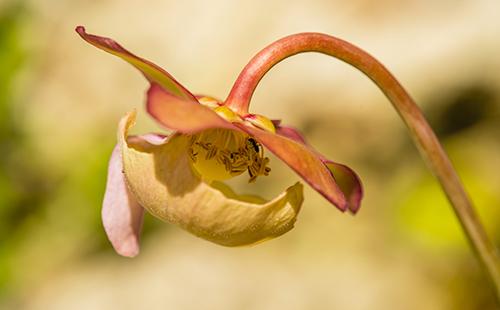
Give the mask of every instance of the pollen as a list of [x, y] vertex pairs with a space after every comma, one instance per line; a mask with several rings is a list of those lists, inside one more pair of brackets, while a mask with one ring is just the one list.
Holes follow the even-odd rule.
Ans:
[[257, 177], [262, 175], [267, 176], [271, 170], [268, 166], [269, 162], [269, 158], [265, 157], [263, 147], [253, 138], [243, 133], [226, 129], [211, 129], [190, 137], [188, 152], [193, 167], [204, 179], [211, 180], [225, 180], [239, 175], [245, 172], [248, 172], [250, 183], [255, 181]]

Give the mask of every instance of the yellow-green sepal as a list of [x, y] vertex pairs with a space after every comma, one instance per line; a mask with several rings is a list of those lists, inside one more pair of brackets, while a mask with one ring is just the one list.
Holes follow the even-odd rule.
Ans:
[[279, 236], [292, 229], [303, 202], [303, 186], [299, 183], [290, 187], [271, 201], [266, 201], [258, 197], [237, 195], [224, 185], [216, 184], [211, 185], [203, 181], [192, 169], [187, 150], [189, 143], [189, 136], [175, 133], [162, 144], [152, 144], [142, 140], [127, 139], [129, 128], [134, 124], [135, 112], [126, 115], [120, 122], [118, 136], [121, 147], [124, 171], [129, 189], [140, 204], [153, 215], [163, 220], [176, 224], [202, 238], [224, 246], [240, 246], [252, 244]]

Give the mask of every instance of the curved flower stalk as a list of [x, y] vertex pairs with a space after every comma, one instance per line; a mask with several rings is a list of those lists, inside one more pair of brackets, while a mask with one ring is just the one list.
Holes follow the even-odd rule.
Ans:
[[273, 153], [293, 170], [306, 182], [340, 210], [356, 213], [359, 209], [363, 191], [359, 177], [350, 168], [327, 159], [309, 146], [297, 131], [261, 115], [234, 110], [224, 103], [208, 96], [195, 96], [164, 70], [152, 63], [134, 55], [111, 39], [88, 34], [82, 26], [75, 29], [85, 41], [130, 63], [140, 71], [151, 84], [147, 93], [146, 110], [161, 126], [175, 131], [169, 136], [150, 134], [131, 137], [128, 132], [135, 122], [135, 111], [131, 112], [122, 118], [118, 127], [118, 143], [110, 159], [107, 184], [102, 211], [103, 222], [107, 235], [116, 251], [123, 256], [136, 256], [139, 250], [139, 238], [144, 210], [165, 221], [177, 224], [195, 235], [218, 244], [228, 246], [239, 246], [257, 243], [279, 236], [292, 229], [303, 202], [302, 184], [296, 183], [269, 202], [257, 196], [238, 195], [220, 181], [248, 172], [249, 183], [270, 173], [269, 158], [265, 156], [265, 149]]
[[[225, 102], [227, 106], [239, 113], [246, 113], [253, 93], [262, 77], [276, 64], [289, 57], [300, 53], [311, 52], [322, 53], [339, 59], [355, 67], [371, 79], [382, 91], [390, 101], [406, 125], [414, 142], [428, 166], [438, 180], [450, 203], [473, 249], [486, 271], [495, 288], [497, 298], [500, 302], [500, 260], [497, 249], [488, 238], [471, 201], [449, 159], [432, 129], [429, 125], [418, 107], [410, 96], [393, 75], [376, 59], [361, 49], [343, 40], [327, 35], [319, 33], [300, 33], [286, 37], [274, 42], [258, 53], [247, 65], [240, 74]], [[292, 129], [286, 128], [283, 134], [297, 141], [304, 141], [299, 134]]]

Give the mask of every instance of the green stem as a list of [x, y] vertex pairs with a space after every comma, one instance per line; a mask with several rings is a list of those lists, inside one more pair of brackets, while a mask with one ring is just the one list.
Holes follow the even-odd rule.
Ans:
[[471, 245], [488, 274], [495, 288], [497, 296], [500, 300], [500, 267], [498, 254], [493, 244], [488, 238], [482, 225], [479, 220], [472, 203], [449, 159], [435, 134], [427, 122], [419, 108], [406, 91], [391, 73], [376, 59], [361, 49], [343, 40], [320, 33], [301, 33], [286, 37], [271, 44], [257, 54], [242, 71], [225, 102], [229, 107], [241, 114], [247, 114], [250, 101], [256, 87], [264, 75], [275, 65], [286, 58], [303, 52], [318, 52], [335, 57], [357, 68], [371, 79], [384, 93], [405, 123], [413, 140], [430, 169], [439, 181], [450, 202]]

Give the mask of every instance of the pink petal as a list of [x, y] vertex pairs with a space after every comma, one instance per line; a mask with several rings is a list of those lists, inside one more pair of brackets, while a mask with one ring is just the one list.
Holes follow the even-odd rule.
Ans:
[[138, 203], [128, 189], [124, 178], [120, 147], [116, 146], [111, 156], [108, 168], [108, 175], [102, 210], [102, 220], [107, 236], [117, 253], [123, 256], [130, 257], [136, 256], [139, 252], [139, 239], [142, 226], [144, 209]]
[[189, 101], [181, 99], [165, 91], [159, 86], [153, 83], [147, 93], [147, 101], [146, 108], [149, 114], [165, 127], [184, 133], [193, 133], [212, 128], [219, 128], [236, 129], [233, 125], [219, 116], [209, 108], [199, 104], [194, 101]]
[[98, 48], [123, 59], [141, 71], [150, 82], [154, 82], [162, 86], [166, 90], [179, 97], [190, 100], [196, 100], [195, 96], [192, 94], [178, 82], [167, 72], [153, 63], [137, 56], [131, 53], [116, 42], [109, 38], [88, 34], [85, 32], [85, 28], [82, 26], [77, 26], [76, 31], [84, 40]]
[[[359, 210], [361, 201], [363, 196], [363, 189], [361, 181], [359, 177], [352, 169], [345, 165], [337, 163], [325, 158], [324, 156], [316, 152], [321, 160], [327, 167], [333, 175], [337, 183], [340, 187], [347, 200], [348, 209], [354, 214]], [[292, 127], [286, 126], [282, 126], [277, 122], [276, 130], [277, 134], [284, 136], [307, 146], [312, 149], [299, 131]]]
[[308, 147], [289, 138], [266, 131], [248, 126], [238, 125], [239, 128], [257, 139], [262, 144], [284, 162], [304, 179], [308, 184], [322, 195], [329, 201], [343, 211], [347, 210], [347, 203], [344, 195], [340, 188], [336, 183], [329, 170], [313, 150], [309, 149]]

